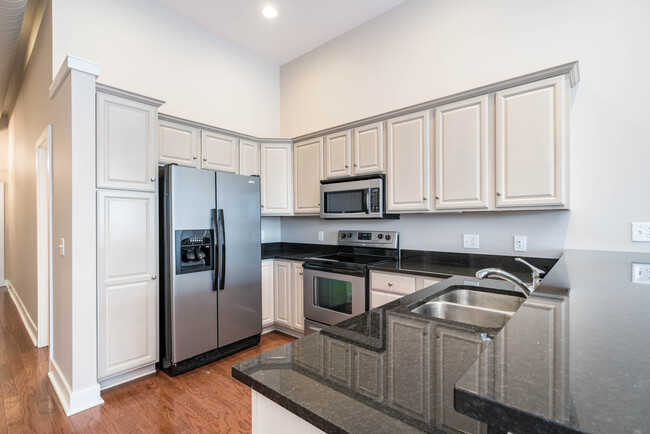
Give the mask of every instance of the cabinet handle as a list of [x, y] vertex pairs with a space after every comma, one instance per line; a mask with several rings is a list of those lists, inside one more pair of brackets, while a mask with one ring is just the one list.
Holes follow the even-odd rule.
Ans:
[[207, 157], [205, 157], [204, 156], [203, 161], [207, 161]]
[[196, 156], [192, 156], [194, 157], [192, 158], [196, 160], [198, 157]]
[[388, 286], [393, 286], [393, 282], [388, 282]]
[[345, 165], [345, 168], [349, 168], [349, 165]]
[[298, 274], [302, 276], [303, 274], [303, 272], [301, 272]]
[[153, 177], [151, 178], [151, 182], [155, 182], [157, 180], [155, 179], [157, 178]]
[[495, 193], [498, 195], [496, 196], [500, 196], [503, 194], [500, 192]]
[[422, 197], [424, 198], [422, 199], [426, 201], [428, 198], [426, 197]]
[[151, 278], [152, 280], [156, 280], [157, 276], [156, 275], [152, 275]]
[[358, 167], [358, 165], [356, 164], [354, 164], [354, 167]]
[[440, 198], [440, 197], [436, 195], [435, 198], [437, 200], [441, 199]]

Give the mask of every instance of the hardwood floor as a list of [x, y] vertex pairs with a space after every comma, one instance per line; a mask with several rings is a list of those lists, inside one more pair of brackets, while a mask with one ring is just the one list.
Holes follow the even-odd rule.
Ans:
[[254, 347], [173, 378], [161, 372], [101, 392], [105, 404], [66, 418], [47, 376], [48, 368], [48, 348], [38, 349], [33, 346], [6, 288], [1, 287], [0, 295], [0, 433], [29, 432], [47, 433], [51, 432], [118, 433], [147, 432], [251, 432], [251, 389], [231, 378], [230, 369], [233, 364], [292, 341], [293, 337], [276, 332], [263, 335], [260, 344]]

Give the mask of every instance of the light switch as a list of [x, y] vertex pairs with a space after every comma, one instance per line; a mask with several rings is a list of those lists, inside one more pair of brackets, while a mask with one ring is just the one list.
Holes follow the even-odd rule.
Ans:
[[59, 248], [59, 252], [61, 256], [65, 256], [65, 239], [63, 238], [59, 238], [59, 243], [57, 247]]

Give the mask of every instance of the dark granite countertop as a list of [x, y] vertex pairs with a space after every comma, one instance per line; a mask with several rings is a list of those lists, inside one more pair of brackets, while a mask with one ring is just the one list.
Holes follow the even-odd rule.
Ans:
[[338, 246], [332, 245], [276, 242], [277, 243], [264, 243], [260, 246], [262, 250], [261, 255], [262, 260], [269, 259], [284, 259], [288, 260], [301, 261], [308, 257], [317, 256], [335, 253], [338, 251]]

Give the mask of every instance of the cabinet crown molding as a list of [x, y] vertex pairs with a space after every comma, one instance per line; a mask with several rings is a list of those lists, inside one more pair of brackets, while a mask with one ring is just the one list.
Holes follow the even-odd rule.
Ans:
[[165, 103], [165, 101], [160, 100], [148, 97], [131, 92], [130, 92], [100, 83], [96, 83], [96, 91], [102, 93], [111, 95], [123, 98], [141, 103], [155, 107], [159, 107]]

